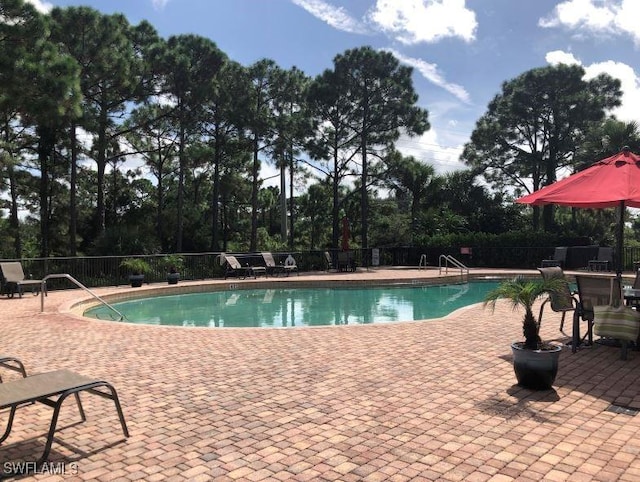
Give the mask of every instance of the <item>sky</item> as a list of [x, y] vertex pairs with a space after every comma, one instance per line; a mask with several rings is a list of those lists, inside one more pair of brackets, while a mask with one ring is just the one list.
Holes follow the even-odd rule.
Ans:
[[469, 141], [476, 122], [486, 112], [488, 104], [501, 90], [502, 84], [531, 69], [561, 62], [579, 64], [585, 68], [587, 79], [604, 71], [621, 80], [624, 94], [622, 106], [613, 112], [621, 121], [640, 121], [639, 49], [640, 35], [637, 20], [640, 16], [640, 0], [263, 0], [28, 0], [45, 13], [53, 7], [88, 6], [107, 14], [123, 13], [134, 26], [143, 20], [149, 21], [163, 38], [183, 34], [197, 34], [211, 39], [230, 58], [246, 66], [264, 58], [273, 59], [282, 69], [296, 67], [313, 77], [333, 67], [333, 58], [349, 49], [365, 46], [392, 52], [402, 63], [414, 67], [413, 79], [419, 106], [428, 110], [431, 129], [419, 137], [399, 139], [397, 145], [400, 151], [432, 165], [439, 174], [465, 168], [458, 160], [464, 144]]

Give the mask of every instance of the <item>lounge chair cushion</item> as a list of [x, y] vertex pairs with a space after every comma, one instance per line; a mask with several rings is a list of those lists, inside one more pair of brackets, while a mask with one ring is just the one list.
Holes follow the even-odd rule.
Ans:
[[593, 306], [594, 316], [594, 334], [599, 336], [635, 342], [640, 334], [640, 312], [623, 305], [618, 306], [604, 305]]

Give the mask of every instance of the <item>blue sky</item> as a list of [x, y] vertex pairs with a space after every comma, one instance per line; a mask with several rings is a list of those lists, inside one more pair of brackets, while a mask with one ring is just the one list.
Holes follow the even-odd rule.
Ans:
[[124, 13], [132, 24], [148, 20], [164, 38], [177, 34], [193, 33], [210, 38], [232, 59], [246, 66], [263, 58], [273, 59], [282, 68], [298, 67], [312, 77], [331, 67], [333, 58], [348, 49], [368, 45], [374, 48], [391, 50], [403, 63], [414, 67], [414, 85], [419, 95], [419, 105], [429, 111], [431, 130], [419, 138], [402, 139], [397, 143], [400, 150], [434, 166], [441, 173], [461, 168], [458, 157], [477, 120], [486, 110], [489, 101], [500, 92], [501, 84], [530, 69], [558, 62], [581, 64], [589, 77], [604, 71], [621, 79], [625, 93], [622, 106], [615, 113], [622, 121], [640, 120], [636, 108], [640, 103], [638, 50], [640, 46], [640, 1], [632, 0], [249, 0], [29, 0], [45, 12], [53, 6], [89, 6], [105, 13]]

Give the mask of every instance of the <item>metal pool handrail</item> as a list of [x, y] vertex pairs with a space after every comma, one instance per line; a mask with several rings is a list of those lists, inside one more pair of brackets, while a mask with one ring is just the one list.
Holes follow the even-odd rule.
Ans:
[[65, 273], [64, 274], [60, 274], [50, 274], [45, 276], [42, 281], [41, 298], [41, 312], [44, 312], [44, 301], [46, 289], [46, 282], [48, 279], [59, 278], [65, 278], [69, 280], [79, 287], [87, 292], [104, 305], [116, 313], [119, 317], [119, 321], [123, 321], [126, 317], [111, 305], [80, 282], [70, 275]]
[[445, 274], [448, 274], [449, 263], [456, 267], [460, 269], [462, 278], [466, 272], [468, 278], [469, 272], [469, 268], [461, 262], [452, 256], [443, 254], [439, 256], [439, 273], [442, 274], [443, 264], [444, 259], [444, 264]]

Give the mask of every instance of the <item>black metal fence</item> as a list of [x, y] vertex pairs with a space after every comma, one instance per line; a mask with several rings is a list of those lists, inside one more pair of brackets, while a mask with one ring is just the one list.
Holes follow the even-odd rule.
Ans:
[[[371, 267], [376, 259], [382, 267], [418, 266], [422, 258], [431, 267], [438, 267], [441, 255], [452, 256], [469, 267], [521, 269], [534, 269], [541, 265], [541, 260], [552, 258], [555, 247], [471, 247], [425, 248], [408, 246], [404, 247], [377, 248], [377, 253], [370, 249], [355, 250], [356, 267], [363, 269]], [[128, 284], [129, 272], [120, 265], [125, 258], [144, 258], [149, 268], [145, 275], [145, 283], [165, 282], [167, 278], [167, 265], [164, 254], [143, 256], [72, 257], [33, 258], [7, 261], [21, 261], [26, 277], [40, 279], [49, 274], [67, 273], [88, 287], [114, 286]], [[179, 255], [183, 261], [179, 277], [184, 280], [198, 280], [220, 278], [224, 277], [224, 268], [220, 263], [220, 252], [188, 253]], [[296, 260], [300, 272], [325, 270], [327, 265], [324, 251], [273, 252], [276, 262], [283, 262], [288, 255], [292, 255]], [[623, 252], [623, 270], [628, 271], [634, 269], [636, 262], [640, 262], [640, 248], [627, 247]], [[261, 253], [229, 253], [235, 255], [243, 265], [264, 265]], [[70, 281], [63, 279], [51, 279], [47, 284], [52, 290], [73, 287]], [[570, 268], [586, 267], [590, 251], [584, 250], [584, 259], [572, 261], [582, 266], [566, 266]], [[333, 250], [328, 252], [335, 261], [338, 250]]]

